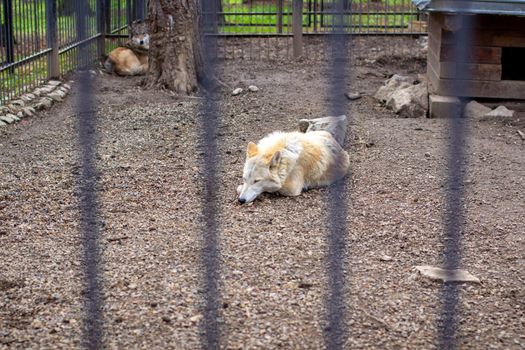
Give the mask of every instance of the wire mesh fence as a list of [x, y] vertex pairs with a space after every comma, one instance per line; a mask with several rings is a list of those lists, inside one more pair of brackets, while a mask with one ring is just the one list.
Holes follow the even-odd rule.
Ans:
[[[69, 0], [1, 0], [0, 5], [0, 104], [41, 84], [49, 78], [61, 75], [96, 61], [104, 54], [106, 41], [110, 48], [115, 40], [127, 36], [127, 24], [132, 20], [145, 18], [145, 0], [112, 0], [108, 1], [94, 0], [85, 1]], [[88, 48], [82, 56], [79, 51], [82, 46]], [[86, 31], [79, 31], [80, 27], [85, 27]]]
[[[223, 0], [218, 8], [219, 34], [224, 35], [289, 35], [294, 32], [294, 28], [298, 23], [303, 34], [321, 34], [330, 32], [336, 16], [342, 16], [345, 31], [357, 34], [418, 34], [424, 32], [426, 27], [425, 21], [410, 0], [371, 0], [345, 1], [340, 11], [336, 9], [334, 0], [301, 0], [297, 1], [285, 0]], [[294, 8], [301, 9], [301, 15], [294, 18]]]

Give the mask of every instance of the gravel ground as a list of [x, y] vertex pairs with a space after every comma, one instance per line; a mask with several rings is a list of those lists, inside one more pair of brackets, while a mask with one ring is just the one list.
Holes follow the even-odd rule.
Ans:
[[[99, 76], [96, 83], [99, 115], [98, 153], [100, 213], [104, 224], [101, 237], [104, 307], [104, 341], [107, 348], [199, 349], [199, 311], [202, 304], [200, 254], [200, 189], [198, 135], [198, 98], [181, 98], [165, 92], [141, 90], [138, 79]], [[324, 116], [331, 98], [322, 92], [329, 90], [321, 62], [259, 62], [225, 61], [221, 79], [233, 87], [255, 84], [261, 89], [255, 93], [247, 92], [235, 97], [225, 90], [221, 102], [219, 193], [221, 288], [221, 343], [223, 348], [322, 348], [324, 319], [327, 189], [311, 190], [296, 198], [265, 195], [250, 206], [237, 205], [234, 188], [240, 183], [246, 144], [276, 130], [293, 130], [299, 118]], [[352, 120], [348, 141], [353, 171], [346, 184], [349, 192], [346, 270], [347, 335], [345, 348], [436, 349], [440, 285], [414, 274], [413, 265], [442, 264], [444, 181], [446, 170], [447, 120], [397, 118], [370, 96], [390, 74], [425, 72], [420, 60], [385, 57], [375, 61], [354, 60], [352, 91], [361, 91], [364, 96], [347, 107]], [[74, 89], [71, 97], [48, 111], [0, 131], [0, 348], [79, 348], [82, 339], [82, 274], [76, 179], [79, 171], [75, 149]], [[465, 205], [468, 219], [463, 234], [463, 267], [481, 279], [482, 283], [461, 286], [460, 349], [521, 349], [525, 348], [525, 236], [525, 145], [516, 131], [525, 129], [525, 114], [519, 113], [510, 120], [468, 120], [468, 167]]]

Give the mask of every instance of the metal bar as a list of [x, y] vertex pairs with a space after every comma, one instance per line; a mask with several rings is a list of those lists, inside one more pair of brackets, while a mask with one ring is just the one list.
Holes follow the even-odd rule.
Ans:
[[[219, 109], [218, 101], [219, 96], [215, 87], [216, 62], [213, 56], [217, 39], [213, 36], [204, 36], [202, 42], [204, 80], [202, 82], [204, 88], [205, 98], [200, 107], [200, 144], [202, 148], [201, 169], [201, 174], [204, 174], [201, 202], [202, 211], [201, 216], [204, 223], [202, 231], [203, 243], [201, 251], [201, 262], [205, 272], [202, 278], [202, 285], [204, 293], [203, 308], [202, 312], [204, 316], [202, 324], [201, 343], [203, 349], [219, 349], [221, 335], [218, 321], [220, 293], [219, 287], [220, 275], [220, 264], [218, 243], [219, 229], [217, 212], [218, 208], [217, 193], [218, 148], [216, 140], [219, 123]], [[210, 16], [203, 16], [202, 31], [217, 29], [212, 23], [218, 19], [215, 14]], [[203, 0], [203, 6], [205, 10], [214, 8], [214, 0]]]
[[277, 0], [277, 5], [276, 22], [277, 31], [278, 33], [282, 33], [283, 27], [283, 1], [285, 0]]
[[15, 61], [14, 52], [14, 38], [13, 21], [12, 0], [3, 0], [4, 19], [3, 28], [3, 35], [2, 39], [6, 50], [6, 60], [8, 63], [12, 63]]
[[[293, 33], [284, 33], [280, 34], [276, 33], [265, 34], [259, 33], [217, 33], [215, 34], [205, 34], [205, 36], [233, 37], [243, 37], [247, 38], [252, 37], [268, 36], [268, 35], [276, 37], [293, 37]], [[396, 36], [419, 35], [427, 35], [427, 32], [389, 32], [385, 33], [379, 32], [362, 32], [360, 33], [347, 33], [341, 34], [347, 36], [351, 35], [358, 36]], [[303, 33], [303, 36], [326, 36], [329, 34], [329, 30], [321, 32], [311, 32]], [[358, 28], [357, 24], [352, 26], [347, 26], [344, 28]]]
[[105, 54], [106, 50], [106, 36], [107, 30], [106, 23], [107, 25], [106, 18], [106, 6], [107, 0], [97, 0], [96, 4], [97, 4], [96, 8], [97, 14], [97, 35], [99, 35], [99, 39], [97, 45], [97, 55], [100, 59]]
[[[103, 323], [102, 316], [100, 251], [99, 246], [100, 228], [99, 210], [97, 190], [97, 182], [98, 174], [95, 164], [96, 149], [97, 115], [94, 101], [92, 77], [86, 69], [78, 74], [79, 87], [77, 105], [77, 121], [79, 158], [81, 167], [80, 180], [80, 191], [78, 192], [80, 208], [80, 226], [82, 235], [84, 288], [83, 292], [85, 307], [85, 313], [83, 319], [83, 336], [82, 343], [86, 349], [103, 349], [102, 336]], [[90, 8], [83, 3], [76, 10], [76, 22], [77, 38], [81, 41], [73, 45], [78, 46], [76, 63], [81, 68], [88, 67], [83, 65], [88, 62], [89, 48], [85, 43], [89, 41], [86, 17]], [[91, 37], [98, 37], [99, 34]]]
[[101, 33], [97, 33], [97, 34], [83, 40], [78, 41], [62, 48], [59, 52], [61, 54], [69, 51], [78, 47], [80, 47], [98, 38], [102, 35]]
[[12, 69], [16, 68], [33, 61], [44, 56], [45, 56], [53, 50], [49, 48], [50, 49], [46, 49], [39, 52], [26, 57], [13, 63], [8, 64], [0, 67], [0, 72], [10, 69]]
[[[463, 201], [465, 196], [464, 178], [466, 173], [468, 157], [465, 152], [467, 125], [468, 119], [462, 117], [462, 109], [459, 109], [450, 117], [448, 155], [447, 178], [445, 195], [446, 203], [444, 215], [444, 240], [443, 244], [444, 268], [449, 271], [461, 268], [462, 258], [462, 236], [465, 226], [466, 215]], [[455, 349], [457, 345], [457, 340], [459, 293], [459, 287], [457, 283], [444, 283], [441, 290], [441, 298], [442, 302], [439, 326], [439, 349]], [[455, 62], [465, 62], [472, 45], [472, 28], [473, 16], [459, 14], [458, 18], [461, 23], [461, 29], [457, 31], [456, 42], [454, 46], [454, 56]], [[457, 96], [462, 96], [462, 91], [465, 91], [469, 74], [468, 70], [458, 70], [456, 79], [454, 79], [454, 89], [453, 93]]]
[[51, 51], [48, 57], [48, 68], [47, 72], [48, 78], [57, 77], [60, 75], [59, 62], [59, 51], [57, 30], [57, 12], [56, 1], [52, 0], [46, 0], [46, 26], [47, 44]]
[[303, 39], [302, 34], [303, 36], [302, 23], [302, 14], [303, 0], [293, 0], [293, 13], [292, 17], [293, 39], [293, 50], [294, 58], [298, 58], [302, 56], [303, 52]]
[[[346, 253], [347, 196], [345, 183], [349, 179], [342, 179], [329, 187], [327, 196], [328, 204], [327, 218], [328, 224], [328, 253], [326, 258], [327, 264], [328, 285], [325, 302], [327, 315], [326, 320], [327, 325], [324, 330], [325, 349], [342, 349], [348, 336], [344, 319], [346, 306], [344, 298], [345, 282], [344, 264]], [[347, 68], [347, 42], [352, 36], [345, 35], [345, 18], [343, 12], [345, 7], [344, 0], [334, 0], [337, 15], [332, 17], [332, 32], [329, 38], [330, 42], [328, 76], [331, 83], [327, 93], [331, 98], [331, 103], [329, 107], [329, 115], [336, 116], [345, 114], [346, 108], [346, 100], [344, 94], [346, 88]]]

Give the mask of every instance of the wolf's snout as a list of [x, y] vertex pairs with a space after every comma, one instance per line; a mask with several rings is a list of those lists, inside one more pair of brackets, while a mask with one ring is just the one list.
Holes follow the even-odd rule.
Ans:
[[247, 200], [241, 197], [238, 199], [238, 200], [240, 204], [244, 204], [246, 201]]
[[140, 40], [140, 45], [144, 45], [144, 41], [142, 40]]

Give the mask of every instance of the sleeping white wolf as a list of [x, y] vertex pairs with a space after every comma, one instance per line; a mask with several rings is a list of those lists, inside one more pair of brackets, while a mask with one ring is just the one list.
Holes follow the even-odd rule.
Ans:
[[243, 184], [236, 189], [239, 195], [238, 199], [241, 204], [251, 202], [264, 192], [277, 192], [286, 196], [296, 196], [301, 194], [303, 190], [329, 185], [345, 176], [349, 168], [349, 156], [329, 132], [325, 131], [313, 131], [305, 133], [297, 132], [275, 132], [260, 140], [257, 145], [251, 141], [248, 145], [243, 175]]

